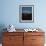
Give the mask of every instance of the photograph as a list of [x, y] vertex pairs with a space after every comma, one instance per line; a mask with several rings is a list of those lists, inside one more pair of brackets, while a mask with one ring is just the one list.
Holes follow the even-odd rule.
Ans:
[[19, 13], [20, 18], [20, 22], [33, 22], [34, 20], [34, 5], [20, 5], [19, 10], [20, 10]]

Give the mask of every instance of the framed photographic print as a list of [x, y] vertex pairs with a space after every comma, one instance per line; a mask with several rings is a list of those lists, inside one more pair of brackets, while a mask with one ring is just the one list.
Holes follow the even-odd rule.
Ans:
[[34, 5], [20, 5], [19, 8], [19, 20], [20, 22], [24, 22], [25, 24], [25, 22], [29, 23], [30, 22], [34, 22]]

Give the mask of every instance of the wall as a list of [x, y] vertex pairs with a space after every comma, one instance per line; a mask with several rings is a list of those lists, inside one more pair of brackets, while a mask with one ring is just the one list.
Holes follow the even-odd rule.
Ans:
[[[32, 1], [28, 0], [30, 1], [22, 0], [18, 1], [20, 0], [3, 0], [5, 1], [2, 0], [2, 4], [1, 2], [2, 6], [2, 10], [1, 14], [2, 12], [0, 20], [1, 18], [1, 21], [0, 22], [7, 26], [7, 25], [12, 24], [17, 28], [21, 28], [19, 29], [23, 28], [36, 27], [37, 26], [36, 19], [35, 15], [36, 17], [36, 4], [34, 0], [30, 0]], [[35, 5], [34, 8], [34, 12], [35, 10], [34, 15], [34, 20], [35, 18], [34, 22], [35, 23], [20, 23], [19, 20], [19, 5], [25, 5], [23, 4], [28, 5], [33, 5], [31, 4]]]
[[[46, 5], [45, 7], [46, 1], [42, 0], [43, 1], [39, 0], [1, 0], [1, 9], [0, 22], [0, 26], [1, 24], [6, 26], [8, 26], [6, 25], [12, 24], [17, 28], [23, 28], [36, 27], [40, 27], [38, 26], [46, 28], [46, 21], [45, 23], [46, 19], [46, 12], [45, 14], [46, 10]], [[34, 7], [34, 23], [20, 23], [19, 20], [19, 5], [32, 5], [33, 3]], [[39, 22], [39, 20], [40, 20], [40, 21]]]
[[[46, 33], [46, 7], [45, 3], [46, 5], [46, 0], [0, 0], [0, 30], [1, 32], [2, 26], [3, 28], [9, 26], [7, 25], [12, 24], [16, 27], [15, 28], [23, 29], [24, 28], [30, 28], [28, 27], [33, 28], [38, 28], [36, 27], [42, 28]], [[34, 7], [34, 22], [32, 23], [20, 23], [19, 20], [19, 5], [32, 5], [33, 3]]]

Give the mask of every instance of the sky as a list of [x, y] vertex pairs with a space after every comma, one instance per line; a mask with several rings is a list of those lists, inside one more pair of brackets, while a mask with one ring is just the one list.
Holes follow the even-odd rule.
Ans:
[[22, 12], [25, 13], [32, 13], [32, 7], [22, 7]]

